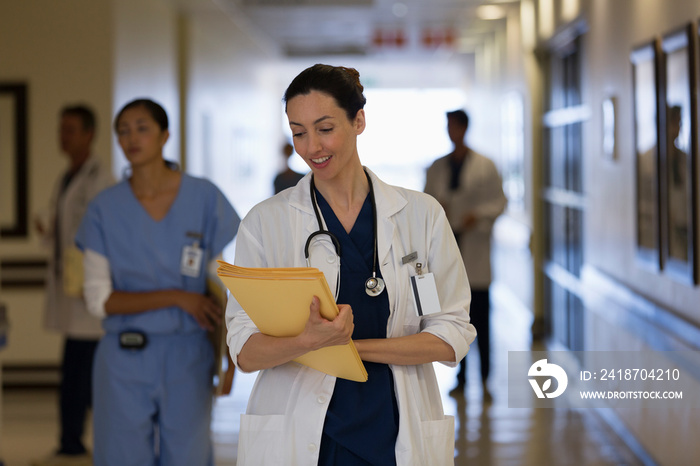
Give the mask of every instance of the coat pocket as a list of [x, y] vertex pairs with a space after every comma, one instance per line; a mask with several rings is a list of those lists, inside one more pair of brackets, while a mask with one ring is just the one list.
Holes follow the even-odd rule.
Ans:
[[284, 456], [285, 443], [283, 435], [285, 415], [250, 415], [242, 414], [238, 445], [238, 457], [237, 464], [241, 466], [280, 466], [285, 464]]
[[425, 421], [421, 423], [421, 430], [422, 432], [426, 464], [437, 465], [454, 465], [454, 428], [454, 416], [446, 416], [441, 420]]

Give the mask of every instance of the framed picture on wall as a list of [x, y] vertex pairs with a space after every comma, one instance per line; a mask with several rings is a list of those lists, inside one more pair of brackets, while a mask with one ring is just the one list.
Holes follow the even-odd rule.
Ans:
[[1, 229], [0, 234], [3, 238], [16, 237], [26, 237], [28, 233], [28, 214], [27, 113], [27, 85], [20, 83], [0, 83], [0, 219]]
[[697, 199], [696, 164], [698, 148], [697, 121], [697, 104], [696, 39], [697, 33], [696, 26], [690, 22], [686, 27], [662, 36], [662, 54], [660, 116], [662, 130], [659, 140], [661, 168], [660, 186], [661, 212], [661, 261], [664, 272], [676, 279], [689, 284], [697, 283], [696, 263]]
[[637, 258], [646, 266], [658, 271], [661, 267], [660, 240], [661, 231], [660, 226], [659, 173], [660, 159], [658, 135], [660, 125], [658, 107], [659, 95], [660, 39], [655, 39], [632, 50], [630, 57], [632, 67], [633, 87], [636, 189], [636, 244]]

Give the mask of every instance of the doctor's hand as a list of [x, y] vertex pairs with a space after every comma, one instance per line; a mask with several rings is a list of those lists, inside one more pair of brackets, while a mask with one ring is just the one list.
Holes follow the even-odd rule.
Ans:
[[302, 333], [299, 336], [306, 346], [311, 350], [316, 350], [324, 347], [347, 344], [351, 339], [354, 328], [352, 309], [350, 305], [342, 304], [338, 304], [339, 313], [334, 320], [330, 321], [323, 317], [320, 313], [320, 301], [315, 295], [310, 306], [309, 318]]
[[198, 324], [204, 329], [209, 330], [213, 330], [215, 326], [221, 322], [222, 308], [210, 298], [201, 294], [192, 292], [178, 291], [182, 294], [178, 298], [178, 305], [187, 312], [194, 317]]

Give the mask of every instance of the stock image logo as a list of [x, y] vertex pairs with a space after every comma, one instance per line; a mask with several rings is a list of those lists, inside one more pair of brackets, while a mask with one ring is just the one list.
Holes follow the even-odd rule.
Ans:
[[[533, 364], [528, 371], [529, 382], [538, 398], [555, 398], [561, 395], [565, 390], [568, 384], [568, 378], [566, 373], [559, 365], [552, 363], [548, 363], [546, 359], [540, 359]], [[552, 379], [556, 379], [556, 388], [553, 392], [548, 391], [552, 388]], [[540, 386], [538, 379], [544, 378], [547, 377]]]

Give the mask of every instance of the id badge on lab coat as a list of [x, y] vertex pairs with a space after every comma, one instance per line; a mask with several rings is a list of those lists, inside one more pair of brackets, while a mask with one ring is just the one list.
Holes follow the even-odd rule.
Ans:
[[440, 313], [441, 309], [434, 277], [433, 273], [425, 273], [410, 277], [410, 282], [415, 308], [418, 316], [421, 316]]
[[203, 251], [197, 244], [183, 246], [181, 261], [181, 274], [187, 276], [197, 278], [200, 274], [202, 261]]

